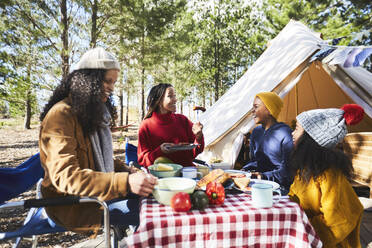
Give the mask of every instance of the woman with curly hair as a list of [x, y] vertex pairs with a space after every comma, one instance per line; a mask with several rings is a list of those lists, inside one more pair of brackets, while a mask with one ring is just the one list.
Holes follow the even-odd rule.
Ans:
[[[165, 84], [161, 83], [151, 88], [147, 101], [148, 111], [139, 128], [138, 153], [138, 163], [143, 166], [149, 166], [153, 164], [156, 158], [165, 156], [173, 162], [185, 166], [192, 166], [194, 158], [204, 150], [204, 140], [202, 131], [203, 125], [199, 122], [193, 124], [187, 117], [181, 114], [176, 114], [176, 104], [177, 100], [175, 90], [171, 84]], [[194, 143], [199, 145], [191, 150], [183, 151], [175, 151], [169, 148], [175, 145], [183, 143]]]
[[364, 111], [360, 106], [353, 104], [349, 104], [340, 109], [317, 109], [304, 112], [297, 116], [297, 124], [295, 129], [292, 134], [295, 148], [291, 156], [290, 165], [295, 177], [294, 181], [290, 188], [289, 197], [303, 208], [317, 233], [323, 243], [324, 247], [351, 247], [356, 248], [361, 246], [359, 235], [361, 219], [363, 211], [363, 207], [349, 182], [353, 169], [350, 159], [341, 151], [334, 148], [344, 138], [347, 133], [346, 124], [356, 124], [362, 119]]
[[[94, 48], [85, 53], [77, 65], [77, 69], [68, 75], [55, 90], [40, 116], [41, 124], [39, 139], [40, 157], [45, 174], [41, 190], [44, 197], [54, 197], [70, 195], [96, 197], [100, 200], [108, 203], [110, 211], [110, 222], [116, 226], [139, 225], [139, 202], [138, 197], [126, 198], [130, 192], [142, 196], [148, 196], [152, 191], [156, 182], [156, 178], [130, 169], [119, 161], [114, 161], [110, 127], [115, 111], [111, 97], [119, 71], [119, 64], [112, 54], [108, 53], [102, 48]], [[48, 215], [57, 223], [69, 230], [80, 232], [92, 231], [97, 232], [102, 224], [102, 212], [96, 204], [87, 203], [78, 205], [51, 207], [46, 208]]]

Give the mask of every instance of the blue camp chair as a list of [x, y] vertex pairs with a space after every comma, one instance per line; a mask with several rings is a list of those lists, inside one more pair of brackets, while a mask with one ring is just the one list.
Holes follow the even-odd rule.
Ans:
[[137, 146], [133, 145], [129, 143], [129, 139], [126, 139], [125, 148], [125, 163], [127, 164], [131, 164], [131, 162], [135, 164], [138, 164], [137, 150]]
[[[46, 214], [44, 207], [51, 206], [77, 204], [90, 202], [94, 202], [101, 205], [104, 210], [104, 235], [106, 247], [117, 246], [118, 244], [118, 240], [115, 231], [110, 242], [110, 234], [109, 211], [105, 202], [102, 202], [94, 198], [71, 196], [45, 199], [41, 199], [40, 188], [41, 183], [44, 173], [40, 160], [40, 155], [38, 153], [17, 167], [15, 168], [0, 168], [0, 209], [4, 209], [22, 207], [25, 209], [30, 209], [22, 227], [15, 231], [0, 232], [0, 240], [5, 240], [17, 238], [13, 247], [18, 247], [22, 238], [28, 236], [32, 236], [33, 243], [33, 247], [37, 247], [37, 235], [67, 231], [66, 229], [53, 222]], [[32, 187], [38, 184], [37, 195], [38, 199], [34, 199], [22, 201], [5, 202], [32, 188]]]
[[[129, 165], [133, 165], [137, 167], [140, 167], [138, 163], [137, 150], [137, 146], [130, 144], [128, 138], [126, 138], [125, 147], [125, 163]], [[194, 159], [193, 162], [202, 165], [207, 165], [205, 161], [197, 159]]]

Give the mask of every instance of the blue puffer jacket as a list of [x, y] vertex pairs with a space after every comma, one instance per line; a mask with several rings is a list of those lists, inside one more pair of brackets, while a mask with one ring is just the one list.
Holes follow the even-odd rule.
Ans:
[[292, 132], [291, 128], [287, 125], [281, 122], [275, 124], [265, 131], [262, 126], [257, 126], [252, 132], [250, 143], [251, 162], [244, 166], [245, 169], [255, 170], [262, 173], [263, 176], [270, 180], [275, 181], [288, 190], [290, 185], [292, 183], [288, 166], [289, 155], [293, 148], [293, 144], [291, 132]]

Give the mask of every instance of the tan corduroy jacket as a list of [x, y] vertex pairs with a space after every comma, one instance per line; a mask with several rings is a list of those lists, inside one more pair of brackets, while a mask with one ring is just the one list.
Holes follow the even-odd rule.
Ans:
[[[96, 197], [100, 200], [105, 201], [126, 196], [127, 191], [127, 186], [128, 172], [119, 172], [105, 173], [96, 171], [94, 163], [91, 145], [88, 137], [84, 137], [81, 126], [72, 112], [69, 103], [69, 97], [52, 106], [41, 124], [39, 139], [40, 156], [42, 165], [45, 171], [45, 175], [42, 185], [42, 193], [44, 198], [72, 195]], [[101, 225], [103, 214], [98, 205], [93, 203], [76, 205], [52, 207], [46, 209], [49, 216], [57, 223], [72, 231], [79, 232], [83, 232], [92, 231], [96, 233]]]

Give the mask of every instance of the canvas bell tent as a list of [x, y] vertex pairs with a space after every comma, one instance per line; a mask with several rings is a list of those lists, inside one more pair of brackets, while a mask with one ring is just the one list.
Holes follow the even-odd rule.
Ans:
[[366, 114], [363, 121], [349, 130], [353, 132], [362, 131], [372, 131], [372, 74], [361, 67], [344, 68], [339, 65], [329, 65], [318, 61], [310, 62], [310, 58], [320, 49], [320, 44], [325, 42], [319, 37], [319, 34], [312, 31], [300, 22], [290, 21], [284, 29], [272, 40], [270, 45], [265, 51], [240, 79], [213, 105], [200, 115], [200, 121], [204, 126], [203, 130], [205, 139], [206, 150], [197, 157], [208, 162], [212, 158], [218, 158], [230, 163], [233, 167], [240, 151], [244, 136], [255, 126], [252, 115], [252, 107], [255, 95], [260, 92], [267, 91], [274, 91], [284, 100], [284, 106], [279, 116], [278, 120], [286, 123], [291, 126], [295, 123], [295, 117], [300, 113], [307, 110], [318, 108], [338, 108], [347, 103], [357, 103], [363, 107]]

